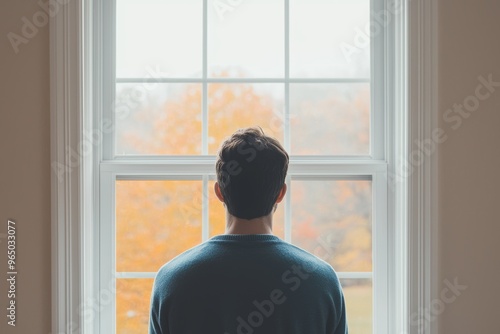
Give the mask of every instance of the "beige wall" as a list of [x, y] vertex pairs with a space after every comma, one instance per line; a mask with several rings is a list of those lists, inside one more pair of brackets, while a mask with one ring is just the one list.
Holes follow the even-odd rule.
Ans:
[[20, 33], [23, 16], [31, 17], [38, 9], [35, 1], [2, 0], [0, 4], [0, 175], [0, 233], [6, 233], [6, 221], [13, 218], [16, 222], [18, 243], [17, 264], [18, 273], [17, 284], [18, 321], [15, 330], [6, 324], [7, 289], [6, 280], [6, 239], [0, 239], [0, 333], [41, 333], [46, 334], [50, 332], [50, 264], [50, 192], [49, 91], [49, 48], [48, 27], [39, 30], [38, 34], [26, 44], [21, 45], [19, 53], [15, 55], [6, 36], [8, 32]]
[[[500, 197], [497, 192], [500, 188], [500, 142], [500, 87], [455, 130], [442, 120], [443, 113], [455, 103], [462, 103], [467, 96], [473, 95], [480, 75], [487, 77], [491, 72], [495, 81], [500, 81], [500, 1], [486, 0], [440, 0], [440, 62], [439, 77], [441, 126], [446, 129], [449, 139], [440, 146], [440, 246], [441, 280], [458, 278], [458, 282], [469, 286], [456, 301], [448, 305], [441, 317], [440, 334], [497, 333], [500, 310], [500, 290], [497, 285], [500, 280], [500, 214]], [[41, 28], [37, 35], [20, 48], [19, 54], [15, 55], [5, 35], [11, 31], [20, 33], [22, 16], [31, 17], [38, 9], [33, 1], [0, 1], [0, 97], [0, 151], [2, 155], [0, 166], [0, 207], [1, 233], [5, 233], [5, 221], [9, 218], [16, 220], [18, 228], [18, 325], [15, 331], [6, 325], [5, 320], [0, 321], [0, 333], [50, 333], [50, 232], [49, 83], [49, 51], [48, 28]], [[6, 244], [5, 239], [0, 239], [0, 268], [4, 272]], [[6, 303], [6, 285], [3, 277], [0, 281], [0, 306]], [[5, 319], [3, 310], [0, 319]]]
[[441, 317], [441, 333], [499, 333], [500, 307], [500, 102], [500, 87], [487, 99], [454, 131], [442, 118], [443, 113], [454, 104], [462, 103], [467, 96], [474, 95], [479, 75], [486, 77], [491, 73], [495, 82], [500, 82], [500, 0], [440, 0], [440, 62], [439, 77], [441, 126], [447, 130], [449, 138], [440, 148], [439, 164], [440, 210], [440, 242], [441, 280], [457, 277], [459, 283], [469, 286], [455, 303], [449, 305]]

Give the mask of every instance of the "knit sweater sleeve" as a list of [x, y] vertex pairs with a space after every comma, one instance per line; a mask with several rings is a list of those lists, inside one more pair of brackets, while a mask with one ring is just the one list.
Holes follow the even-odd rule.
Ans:
[[151, 297], [150, 306], [149, 329], [148, 334], [169, 334], [169, 332], [166, 325], [161, 323], [163, 318], [160, 316], [162, 299], [159, 295], [159, 286], [158, 288], [159, 280], [156, 276], [153, 286]]
[[329, 332], [329, 333], [334, 334], [348, 334], [348, 329], [346, 313], [344, 296], [342, 290], [340, 290], [338, 296], [339, 297], [337, 301], [336, 302], [336, 317], [335, 317], [337, 321], [333, 323], [333, 327]]

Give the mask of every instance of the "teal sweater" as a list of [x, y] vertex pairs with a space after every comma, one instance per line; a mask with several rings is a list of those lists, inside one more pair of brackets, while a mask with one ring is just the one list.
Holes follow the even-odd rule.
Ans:
[[182, 253], [164, 265], [159, 271], [155, 279], [151, 300], [149, 334], [336, 334], [348, 334], [344, 298], [338, 278], [332, 267], [326, 262], [298, 247], [292, 245], [273, 235], [255, 234], [253, 235], [218, 235]]

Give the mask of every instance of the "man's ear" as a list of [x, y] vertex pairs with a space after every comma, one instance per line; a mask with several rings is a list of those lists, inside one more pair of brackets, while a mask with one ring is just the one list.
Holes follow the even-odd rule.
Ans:
[[224, 203], [224, 198], [221, 192], [220, 186], [219, 186], [218, 182], [215, 182], [214, 187], [214, 191], [217, 197], [220, 201]]
[[280, 203], [283, 199], [286, 193], [287, 189], [286, 183], [284, 183], [282, 189], [281, 189], [276, 201], [276, 203]]

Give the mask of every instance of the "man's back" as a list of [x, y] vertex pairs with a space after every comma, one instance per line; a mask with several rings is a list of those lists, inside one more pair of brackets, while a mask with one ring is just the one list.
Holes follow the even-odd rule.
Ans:
[[178, 256], [161, 268], [155, 280], [151, 304], [150, 334], [248, 334], [252, 333], [287, 334], [347, 334], [344, 298], [337, 276], [330, 265], [311, 254], [270, 234], [251, 234], [245, 235], [227, 234], [216, 236]]

